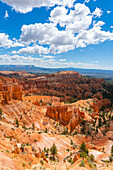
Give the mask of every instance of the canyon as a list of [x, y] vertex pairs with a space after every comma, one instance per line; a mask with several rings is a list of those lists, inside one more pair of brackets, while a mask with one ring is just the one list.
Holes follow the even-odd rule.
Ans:
[[99, 98], [111, 98], [113, 101], [112, 90], [112, 86], [103, 79], [99, 79], [87, 77], [83, 76], [76, 72], [72, 71], [66, 71], [68, 72], [63, 71], [58, 73], [43, 75], [44, 76], [33, 77], [25, 79], [25, 78], [20, 80], [20, 83], [22, 87], [22, 89], [25, 93], [26, 94], [28, 93], [40, 95], [47, 95], [60, 97], [62, 101], [69, 102], [73, 102], [82, 99], [86, 99], [91, 98], [95, 95], [98, 95]]
[[[48, 169], [52, 170], [56, 169], [60, 169], [64, 170], [69, 169], [91, 169], [90, 165], [88, 161], [89, 158], [84, 158], [85, 163], [85, 167], [80, 167], [80, 165], [83, 160], [80, 154], [80, 147], [83, 142], [85, 143], [90, 155], [94, 154], [94, 163], [90, 162], [93, 168], [102, 169], [111, 169], [113, 166], [112, 162], [109, 162], [109, 158], [113, 141], [113, 115], [112, 100], [107, 97], [108, 93], [111, 97], [111, 91], [108, 90], [110, 85], [103, 79], [87, 78], [75, 72], [69, 71], [71, 72], [62, 72], [48, 75], [29, 77], [24, 78], [20, 76], [20, 78], [9, 78], [8, 75], [5, 77], [0, 76], [0, 169], [23, 170]], [[57, 152], [54, 157], [51, 155], [51, 148], [54, 143], [57, 148]], [[74, 99], [78, 100], [71, 100], [71, 96]], [[87, 97], [86, 93], [90, 94]], [[81, 93], [80, 100], [79, 97]]]

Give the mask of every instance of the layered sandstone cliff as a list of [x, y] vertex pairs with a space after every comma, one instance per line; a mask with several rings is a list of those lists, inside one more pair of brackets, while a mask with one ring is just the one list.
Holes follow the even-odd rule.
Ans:
[[81, 120], [82, 117], [83, 119], [85, 115], [83, 111], [82, 113], [79, 108], [74, 109], [76, 108], [74, 108], [70, 110], [67, 105], [62, 106], [58, 105], [60, 106], [48, 106], [47, 109], [46, 115], [55, 120], [60, 122], [61, 124], [65, 126], [69, 125], [70, 126], [70, 130], [73, 131], [77, 125], [78, 125], [80, 120]]
[[3, 104], [8, 104], [11, 100], [12, 99], [22, 100], [22, 92], [21, 88], [18, 84], [15, 79], [11, 79], [2, 77], [0, 77], [0, 103]]

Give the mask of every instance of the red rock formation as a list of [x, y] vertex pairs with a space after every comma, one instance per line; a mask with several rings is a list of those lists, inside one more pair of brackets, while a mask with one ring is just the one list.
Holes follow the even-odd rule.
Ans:
[[41, 156], [41, 154], [39, 153], [35, 153], [35, 157], [40, 158]]
[[75, 128], [78, 124], [79, 126], [79, 118], [77, 116], [77, 118], [74, 116], [73, 116], [70, 122], [70, 131], [72, 132]]
[[93, 98], [102, 99], [103, 99], [103, 96], [101, 92], [97, 92], [93, 97]]
[[21, 153], [20, 152], [20, 151], [17, 145], [15, 145], [14, 150], [13, 148], [12, 153], [17, 154]]
[[92, 105], [91, 104], [91, 108], [93, 108], [93, 112], [98, 113], [99, 113], [100, 109], [106, 108], [111, 105], [111, 103], [109, 99], [100, 99], [102, 100], [95, 99]]
[[46, 115], [52, 118], [53, 119], [54, 119], [61, 122], [61, 123], [65, 125], [68, 124], [72, 116], [72, 112], [71, 111], [67, 111], [67, 106], [52, 106], [50, 107], [51, 106], [47, 107], [47, 110]]
[[85, 114], [86, 113], [82, 112], [78, 107], [78, 114], [79, 120], [82, 118], [84, 118]]
[[18, 84], [14, 84], [13, 87], [12, 97], [13, 99], [22, 100], [22, 91], [19, 85]]
[[39, 102], [37, 101], [33, 102], [34, 105], [40, 106]]
[[12, 97], [13, 99], [22, 100], [22, 91], [20, 87], [16, 81], [15, 79], [10, 79], [2, 77], [0, 77], [0, 103], [3, 104], [7, 104], [11, 101]]
[[[73, 101], [76, 99], [85, 99], [89, 98], [93, 96], [102, 99], [102, 94], [106, 93], [107, 95], [108, 93], [108, 91], [104, 88], [110, 85], [103, 79], [89, 78], [84, 77], [86, 76], [82, 76], [75, 72], [61, 72], [59, 73], [58, 73], [46, 75], [42, 77], [38, 77], [34, 79], [32, 78], [21, 81], [20, 83], [22, 86], [24, 91], [26, 91], [32, 94], [39, 94], [44, 95], [57, 96], [61, 98], [61, 100], [69, 101]], [[54, 103], [54, 100], [51, 102]], [[56, 98], [55, 100], [57, 100]]]
[[63, 105], [65, 106], [51, 106], [47, 107], [47, 110], [46, 115], [53, 119], [57, 120], [55, 121], [60, 121], [61, 124], [65, 126], [69, 125], [70, 123], [70, 127], [71, 133], [79, 123], [79, 120], [80, 122], [82, 117], [83, 119], [85, 115], [84, 112], [83, 112], [79, 110], [81, 109], [77, 108], [73, 110], [68, 110], [68, 109], [67, 105]]
[[73, 161], [74, 164], [80, 157], [80, 154], [78, 153], [74, 156]]

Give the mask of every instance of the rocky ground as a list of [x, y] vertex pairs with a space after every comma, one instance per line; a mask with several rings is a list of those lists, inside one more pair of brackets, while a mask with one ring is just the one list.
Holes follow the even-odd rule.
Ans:
[[[33, 95], [32, 91], [37, 92], [35, 91], [37, 79], [36, 81], [36, 77], [31, 84], [30, 82], [25, 84], [25, 79], [23, 82], [24, 87], [28, 89], [25, 94], [25, 89], [22, 91], [19, 84], [19, 80], [3, 78], [2, 76], [1, 80], [0, 89], [1, 94], [0, 99], [0, 170], [36, 170], [40, 169], [61, 170], [89, 169], [100, 169], [104, 170], [113, 168], [113, 164], [109, 158], [111, 155], [111, 150], [113, 143], [113, 108], [111, 103], [108, 99], [103, 97], [101, 92], [97, 93], [91, 98], [70, 102], [62, 101], [60, 97], [58, 97], [51, 95]], [[81, 84], [83, 79], [85, 82], [89, 81], [78, 74], [79, 73], [68, 72], [66, 78], [70, 77], [70, 82], [73, 78], [74, 75], [78, 82], [81, 76]], [[88, 151], [87, 154], [85, 152], [81, 153], [82, 152], [80, 148], [84, 142]], [[61, 76], [66, 74], [65, 72], [57, 73], [57, 78], [61, 80]], [[91, 82], [98, 82], [96, 87], [101, 88], [101, 84], [100, 80], [96, 81], [95, 79]], [[43, 85], [45, 81], [40, 80], [40, 87], [41, 85], [44, 89]], [[54, 145], [55, 143], [55, 154], [51, 151]], [[53, 80], [55, 75], [50, 75], [49, 79]], [[94, 157], [94, 161], [91, 158], [92, 153]], [[56, 80], [55, 88], [58, 85]], [[108, 85], [104, 81], [103, 82], [104, 85]], [[14, 94], [17, 94], [15, 99]], [[22, 72], [23, 75], [27, 73]], [[18, 97], [21, 93], [21, 95], [18, 99]], [[9, 101], [7, 102], [1, 102], [3, 101]], [[79, 83], [79, 87], [81, 86]]]
[[[23, 101], [12, 100], [8, 106], [8, 104], [0, 106], [2, 110], [2, 114], [0, 117], [0, 169], [16, 169], [20, 170], [25, 169], [37, 169], [44, 168], [53, 170], [54, 169], [77, 169], [75, 168], [82, 169], [91, 169], [85, 159], [86, 165], [84, 168], [80, 167], [79, 165], [82, 159], [79, 155], [77, 157], [76, 154], [78, 153], [81, 143], [85, 142], [90, 154], [93, 154], [95, 158], [95, 163], [98, 169], [102, 169], [111, 168], [113, 164], [104, 162], [101, 160], [109, 160], [108, 156], [110, 155], [110, 150], [113, 143], [112, 139], [113, 125], [112, 121], [110, 122], [111, 126], [110, 125], [109, 130], [104, 137], [100, 131], [97, 135], [92, 139], [91, 135], [86, 135], [80, 132], [80, 124], [76, 128], [77, 133], [78, 134], [74, 135], [74, 131], [70, 135], [70, 129], [69, 124], [65, 127], [58, 121], [52, 119], [46, 115], [47, 109], [48, 106], [45, 105], [39, 106], [33, 103], [38, 100], [39, 96], [31, 96], [27, 97], [23, 97]], [[89, 116], [88, 107], [93, 103], [92, 99], [87, 99], [89, 100], [84, 100], [68, 105], [69, 109], [74, 108], [70, 106], [78, 107], [84, 111], [86, 121], [89, 122], [89, 119], [93, 118]], [[51, 155], [50, 150], [48, 154], [43, 150], [49, 148], [55, 143], [58, 151], [56, 155], [56, 160], [54, 161], [50, 160]], [[68, 128], [68, 132], [64, 133], [64, 128], [69, 127]], [[47, 103], [49, 99], [51, 102], [51, 97], [48, 96]], [[60, 103], [58, 105], [62, 106], [66, 104]], [[19, 125], [16, 124], [16, 120], [18, 120]], [[43, 97], [40, 99], [44, 99], [44, 95]], [[102, 150], [104, 146], [104, 151]], [[36, 98], [33, 100], [31, 99]]]

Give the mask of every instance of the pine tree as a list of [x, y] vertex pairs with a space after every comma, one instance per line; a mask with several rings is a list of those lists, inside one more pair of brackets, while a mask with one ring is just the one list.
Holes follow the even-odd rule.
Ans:
[[111, 150], [111, 154], [113, 157], [113, 146], [112, 144]]
[[35, 124], [33, 122], [32, 127], [33, 131], [35, 128]]
[[95, 127], [96, 123], [96, 119], [93, 123], [93, 127]]
[[100, 117], [98, 121], [98, 126], [101, 127], [102, 125], [102, 121]]
[[84, 124], [82, 128], [81, 127], [81, 131], [84, 135], [85, 134], [86, 126]]
[[73, 140], [71, 140], [71, 145], [73, 145]]
[[25, 122], [23, 122], [23, 124], [22, 128], [26, 129], [25, 124]]
[[16, 124], [18, 128], [19, 126], [19, 122], [17, 118], [16, 119]]
[[83, 142], [80, 147], [80, 150], [83, 152], [87, 153], [88, 155], [88, 151], [84, 142]]
[[111, 112], [109, 116], [109, 122], [111, 119]]
[[98, 132], [98, 128], [96, 126], [96, 135]]
[[53, 156], [53, 159], [56, 153], [57, 155], [57, 148], [55, 144], [55, 142], [50, 149], [50, 151]]

